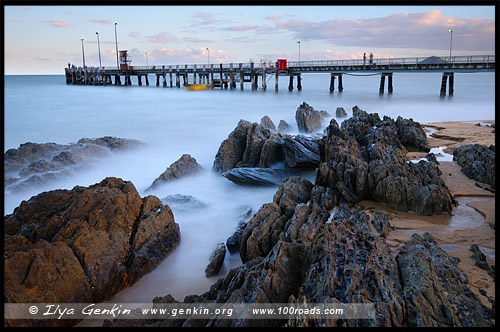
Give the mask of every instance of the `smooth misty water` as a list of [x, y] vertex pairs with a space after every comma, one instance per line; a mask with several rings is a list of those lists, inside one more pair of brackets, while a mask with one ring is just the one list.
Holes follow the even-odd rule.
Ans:
[[[328, 74], [303, 74], [302, 91], [288, 92], [288, 78], [280, 78], [280, 92], [274, 92], [274, 79], [269, 80], [267, 91], [251, 91], [248, 82], [244, 91], [237, 90], [187, 91], [183, 89], [156, 87], [154, 78], [150, 77], [151, 86], [118, 86], [80, 86], [66, 85], [64, 76], [5, 76], [4, 151], [26, 142], [67, 144], [85, 137], [92, 138], [111, 136], [141, 140], [148, 146], [135, 151], [116, 154], [103, 160], [92, 168], [61, 181], [16, 194], [5, 192], [4, 204], [5, 214], [10, 214], [19, 203], [43, 191], [61, 188], [70, 189], [77, 185], [87, 186], [99, 182], [107, 176], [119, 177], [134, 183], [141, 196], [152, 194], [161, 198], [174, 194], [192, 195], [206, 206], [187, 212], [173, 208], [175, 219], [181, 229], [181, 244], [157, 268], [132, 287], [118, 294], [113, 301], [132, 302], [150, 302], [154, 296], [171, 293], [180, 301], [187, 294], [199, 294], [207, 290], [218, 278], [205, 278], [204, 271], [211, 253], [218, 242], [225, 242], [235, 229], [239, 216], [249, 206], [254, 214], [263, 203], [270, 202], [277, 188], [248, 188], [239, 186], [210, 171], [220, 144], [235, 127], [240, 119], [258, 122], [266, 114], [277, 124], [282, 119], [295, 126], [295, 111], [304, 100], [317, 110], [325, 110], [334, 116], [336, 107], [341, 106], [351, 115], [354, 104], [370, 113], [375, 112], [395, 118], [399, 115], [421, 122], [495, 120], [494, 73], [455, 74], [455, 96], [440, 98], [441, 73], [420, 74], [394, 74], [394, 94], [378, 95], [379, 76], [343, 77], [344, 92], [328, 93], [330, 78]], [[191, 154], [206, 169], [202, 174], [173, 182], [146, 193], [145, 189], [172, 163], [185, 153]], [[221, 275], [241, 263], [238, 256], [227, 254]]]

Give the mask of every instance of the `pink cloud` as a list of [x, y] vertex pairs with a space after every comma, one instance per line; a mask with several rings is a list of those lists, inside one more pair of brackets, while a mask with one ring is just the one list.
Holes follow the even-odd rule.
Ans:
[[114, 23], [111, 20], [107, 19], [95, 19], [91, 18], [87, 20], [93, 23], [106, 24], [106, 25]]
[[64, 20], [52, 20], [48, 21], [44, 20], [40, 20], [40, 22], [47, 23], [48, 23], [54, 27], [67, 27], [72, 26], [68, 21]]

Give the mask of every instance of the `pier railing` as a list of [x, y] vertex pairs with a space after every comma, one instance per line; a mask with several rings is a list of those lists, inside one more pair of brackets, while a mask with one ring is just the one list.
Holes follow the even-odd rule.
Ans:
[[[473, 55], [469, 56], [443, 56], [421, 57], [393, 58], [374, 58], [371, 64], [368, 59], [326, 60], [300, 61], [287, 61], [287, 70], [302, 70], [309, 71], [313, 70], [326, 71], [333, 67], [350, 69], [369, 70], [375, 70], [382, 67], [385, 69], [416, 69], [421, 68], [425, 69], [454, 68], [488, 68], [495, 65], [495, 55]], [[275, 69], [275, 63], [225, 63], [223, 64], [201, 64], [167, 65], [131, 66], [130, 70], [154, 73], [185, 71], [217, 71], [221, 69], [226, 72], [231, 69], [235, 71], [243, 70], [247, 71], [252, 69], [252, 65], [254, 70], [267, 70], [273, 72]], [[107, 71], [117, 72], [117, 66], [103, 66], [100, 70]]]

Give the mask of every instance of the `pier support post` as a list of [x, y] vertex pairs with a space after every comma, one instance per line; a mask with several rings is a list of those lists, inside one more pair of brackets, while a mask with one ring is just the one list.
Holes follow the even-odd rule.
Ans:
[[242, 67], [242, 63], [239, 63], [240, 82], [240, 90], [243, 90], [244, 88], [244, 75]]
[[159, 86], [160, 76], [158, 73], [156, 76], [156, 86], [158, 87]]
[[146, 86], [149, 86], [149, 83], [148, 74], [146, 74], [145, 77]]
[[290, 75], [288, 90], [291, 91], [293, 90], [293, 75]]
[[278, 92], [278, 81], [279, 73], [278, 66], [278, 62], [275, 62], [275, 91]]
[[330, 86], [329, 90], [331, 94], [332, 93], [334, 92], [335, 80], [335, 76], [332, 72], [330, 80]]
[[192, 65], [194, 66], [193, 69], [193, 84], [196, 84], [197, 80], [197, 69], [196, 64]]
[[387, 75], [388, 77], [388, 93], [391, 94], [393, 93], [393, 77], [392, 73]]
[[215, 86], [214, 81], [214, 68], [213, 64], [209, 65], [211, 66], [210, 71], [210, 82], [212, 89]]
[[342, 92], [343, 90], [343, 81], [342, 83], [343, 74], [339, 74], [338, 77], [338, 88], [339, 92]]
[[167, 85], [166, 77], [166, 73], [163, 73], [162, 77], [163, 79], [163, 87], [166, 87]]
[[170, 86], [172, 89], [173, 85], [173, 77], [172, 70], [172, 66], [169, 66], [169, 74]]
[[231, 63], [230, 66], [230, 90], [233, 90], [235, 87], [234, 76], [233, 67], [233, 63]]
[[379, 91], [379, 94], [384, 94], [385, 84], [385, 76], [383, 73], [381, 76]]
[[254, 68], [254, 64], [252, 61], [250, 64], [250, 73], [251, 89], [254, 90], [255, 90], [255, 85], [256, 87], [255, 80]]
[[141, 86], [142, 86], [142, 84], [141, 75], [137, 75], [138, 81], [138, 85]]
[[297, 75], [297, 87], [298, 91], [301, 91], [302, 90], [301, 79], [301, 75], [299, 75], [301, 74]]
[[447, 73], [443, 73], [441, 85], [440, 96], [445, 96], [446, 94], [446, 85], [448, 76]]
[[221, 62], [220, 67], [220, 86], [221, 90], [222, 90], [224, 86], [223, 85], [224, 80], [223, 75], [223, 65]]
[[449, 74], [449, 96], [452, 96], [454, 92], [454, 73], [452, 72], [450, 73]]
[[120, 75], [115, 75], [115, 85], [121, 85]]

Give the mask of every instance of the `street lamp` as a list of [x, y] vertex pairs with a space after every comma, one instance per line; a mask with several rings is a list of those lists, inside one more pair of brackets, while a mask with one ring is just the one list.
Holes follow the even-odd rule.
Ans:
[[149, 53], [145, 52], [147, 63], [147, 67], [148, 65], [148, 54]]
[[206, 50], [208, 51], [208, 66], [210, 64], [209, 57], [209, 49], [207, 46]]
[[449, 29], [450, 35], [450, 61], [451, 63], [452, 49], [452, 31], [453, 30]]
[[99, 34], [100, 33], [96, 32], [98, 42], [98, 46], [99, 62], [99, 68], [102, 68], [101, 59], [100, 47]]
[[299, 63], [300, 61], [300, 41], [297, 41], [297, 42], [299, 45]]
[[117, 28], [116, 30], [117, 23], [115, 23], [115, 40], [116, 50], [117, 66], [117, 70], [121, 69], [119, 67], [119, 59], [118, 52], [117, 35]]
[[84, 48], [84, 40], [82, 37], [81, 41], [82, 45], [82, 50], [83, 66], [84, 71], [85, 69], [85, 63]]

